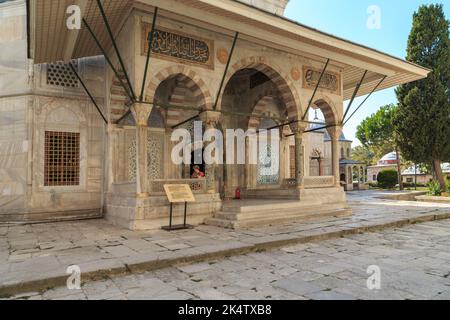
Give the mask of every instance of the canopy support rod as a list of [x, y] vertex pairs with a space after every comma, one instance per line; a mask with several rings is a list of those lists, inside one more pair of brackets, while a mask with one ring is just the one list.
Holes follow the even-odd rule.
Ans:
[[266, 130], [270, 130], [279, 128], [290, 125], [296, 123], [302, 122], [304, 123], [315, 96], [319, 87], [324, 74], [329, 64], [330, 60], [329, 57], [322, 71], [319, 79], [317, 83], [312, 96], [310, 100], [307, 108], [301, 120], [295, 120], [285, 123], [272, 127], [271, 127]]
[[130, 80], [127, 72], [121, 55], [116, 42], [113, 34], [108, 20], [106, 14], [102, 5], [101, 0], [97, 0], [97, 5], [101, 13], [104, 22], [108, 33], [113, 45], [114, 49], [116, 53], [121, 67], [123, 71], [125, 76], [133, 98], [132, 100], [135, 101], [136, 99], [134, 91]]
[[347, 115], [350, 110], [350, 109], [363, 82], [368, 72], [366, 69], [360, 81], [357, 85], [355, 89], [351, 99], [344, 114], [342, 121], [342, 123], [344, 122]]
[[217, 107], [220, 97], [224, 84], [227, 73], [232, 59], [236, 44], [237, 41], [239, 36], [239, 32], [236, 32], [232, 45], [230, 53], [222, 78], [219, 88], [216, 98], [213, 108], [214, 111], [216, 111]]
[[107, 120], [101, 111], [97, 103], [92, 95], [88, 89], [80, 76], [77, 71], [72, 64], [72, 62], [69, 62], [69, 65], [72, 71], [76, 76], [80, 82], [83, 87], [85, 91], [89, 97], [106, 124], [108, 124], [108, 122]]
[[118, 79], [131, 101], [134, 102], [135, 100], [133, 96], [129, 91], [127, 87], [119, 75], [118, 72], [114, 66], [112, 62], [108, 56], [105, 50], [100, 43], [98, 39], [95, 35], [93, 31], [85, 19], [83, 17], [83, 24], [85, 25], [93, 39], [105, 58], [107, 62], [113, 71], [115, 75]]
[[[269, 116], [263, 115], [256, 115], [248, 113], [240, 112], [228, 111], [221, 110], [217, 111], [224, 115], [236, 116], [247, 117], [252, 117], [262, 119], [269, 119], [278, 121], [283, 120], [283, 119], [276, 117]], [[195, 116], [191, 118], [189, 118], [187, 122], [192, 120], [196, 118], [202, 113], [206, 111], [207, 110], [201, 110], [198, 115]], [[172, 127], [173, 128], [175, 128], [181, 125], [187, 123], [185, 122], [180, 123], [182, 124], [178, 124]]]
[[[303, 132], [306, 133], [307, 133], [319, 131], [321, 130], [330, 128], [338, 126], [335, 124], [331, 124], [333, 125], [327, 125], [325, 126], [312, 129], [310, 129]], [[286, 137], [294, 136], [296, 134], [288, 134], [290, 135], [286, 135]]]
[[155, 7], [155, 10], [153, 15], [153, 19], [151, 32], [148, 37], [148, 50], [146, 59], [146, 63], [144, 71], [143, 79], [140, 96], [139, 100], [142, 102], [143, 100], [144, 102], [144, 97], [145, 85], [147, 77], [147, 73], [148, 71], [150, 58], [153, 47], [153, 40], [156, 27], [156, 21], [158, 14], [158, 7]]
[[375, 87], [370, 93], [364, 100], [356, 109], [344, 123], [343, 125], [345, 126], [346, 124], [357, 112], [364, 104], [370, 97], [379, 87], [384, 81], [387, 77], [386, 74]]
[[305, 120], [308, 114], [310, 108], [314, 100], [314, 98], [320, 85], [320, 84], [325, 73], [330, 61], [329, 57], [322, 71], [319, 79], [316, 85], [311, 98], [308, 105], [306, 110], [302, 118], [302, 120]]
[[130, 114], [131, 114], [131, 110], [126, 111], [128, 112], [124, 112], [126, 113], [122, 115], [115, 123], [118, 124]]

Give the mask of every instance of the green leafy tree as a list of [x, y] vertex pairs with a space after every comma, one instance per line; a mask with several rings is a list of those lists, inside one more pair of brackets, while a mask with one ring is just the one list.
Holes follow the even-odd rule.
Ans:
[[445, 181], [441, 168], [441, 162], [450, 160], [450, 51], [449, 22], [445, 17], [442, 5], [430, 5], [420, 7], [413, 17], [413, 26], [409, 37], [407, 51], [407, 60], [428, 68], [432, 70], [427, 79], [422, 80], [400, 86], [396, 91], [399, 102], [398, 109], [394, 118], [394, 123], [396, 134], [396, 141], [405, 159], [418, 163], [427, 163], [431, 165], [433, 173], [443, 190], [445, 186]]
[[386, 170], [379, 172], [379, 173], [377, 177], [378, 186], [385, 189], [392, 189], [394, 188], [398, 181], [398, 175], [397, 171], [393, 170]]
[[352, 159], [366, 164], [367, 165], [372, 165], [376, 164], [377, 158], [376, 160], [375, 154], [371, 149], [361, 145], [357, 146], [352, 149]]
[[375, 113], [365, 119], [357, 128], [356, 136], [365, 147], [375, 151], [375, 155], [379, 158], [383, 155], [395, 149], [397, 155], [398, 163], [398, 184], [402, 190], [403, 186], [401, 174], [401, 164], [399, 151], [396, 142], [395, 132], [393, 124], [393, 119], [397, 109], [397, 106], [391, 104], [382, 107]]

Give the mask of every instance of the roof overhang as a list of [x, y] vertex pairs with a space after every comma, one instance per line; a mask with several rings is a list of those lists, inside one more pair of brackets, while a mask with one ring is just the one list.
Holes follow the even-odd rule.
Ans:
[[[325, 33], [290, 20], [232, 0], [104, 0], [103, 4], [113, 32], [117, 35], [133, 8], [150, 11], [157, 6], [160, 10], [160, 15], [213, 29], [225, 34], [233, 35], [239, 31], [241, 39], [249, 40], [266, 46], [307, 57], [323, 63], [328, 59], [343, 69], [344, 99], [349, 99], [365, 71], [369, 71], [357, 95], [361, 96], [370, 93], [381, 79], [386, 76], [385, 81], [378, 87], [377, 91], [425, 78], [431, 70], [378, 51]], [[76, 30], [68, 30], [66, 27], [67, 7], [74, 4], [81, 6], [83, 16], [92, 27], [100, 42], [108, 50], [112, 46], [95, 0], [29, 0], [30, 39], [30, 54], [36, 63], [41, 63], [93, 56], [101, 54], [86, 29]]]

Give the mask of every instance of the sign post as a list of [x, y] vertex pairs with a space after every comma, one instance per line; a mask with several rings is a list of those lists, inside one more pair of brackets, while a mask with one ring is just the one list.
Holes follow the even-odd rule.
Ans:
[[[171, 184], [169, 185], [164, 185], [164, 189], [170, 203], [170, 215], [169, 226], [162, 227], [163, 230], [170, 231], [188, 229], [192, 229], [193, 226], [187, 224], [187, 206], [188, 202], [196, 202], [195, 198], [189, 185], [185, 184]], [[183, 224], [179, 225], [173, 225], [173, 203], [184, 203], [184, 220]]]

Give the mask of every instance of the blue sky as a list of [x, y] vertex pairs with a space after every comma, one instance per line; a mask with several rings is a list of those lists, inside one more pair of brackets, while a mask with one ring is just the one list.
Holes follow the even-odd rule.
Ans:
[[[450, 20], [450, 0], [430, 1], [418, 0], [302, 0], [290, 0], [286, 12], [286, 16], [301, 23], [349, 40], [356, 42], [401, 58], [405, 57], [408, 36], [412, 25], [412, 15], [422, 4], [443, 3], [446, 16]], [[360, 144], [355, 137], [356, 127], [365, 117], [375, 112], [383, 105], [397, 102], [394, 89], [389, 89], [375, 93], [345, 127], [346, 136], [355, 141], [354, 145]], [[381, 29], [368, 29], [367, 22], [369, 15], [366, 10], [373, 5], [379, 6], [381, 13]], [[354, 101], [353, 107], [357, 107], [363, 98]]]

